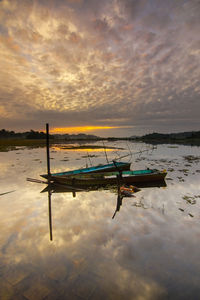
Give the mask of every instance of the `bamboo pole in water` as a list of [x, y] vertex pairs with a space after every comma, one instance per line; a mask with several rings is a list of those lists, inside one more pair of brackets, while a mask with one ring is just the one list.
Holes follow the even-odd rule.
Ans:
[[49, 147], [49, 125], [50, 124], [46, 123], [46, 146], [47, 162], [47, 167], [48, 181], [50, 177], [50, 162]]
[[[50, 175], [51, 177], [50, 170], [50, 162], [49, 145], [49, 125], [50, 124], [46, 123], [46, 146], [47, 162], [47, 166], [48, 182], [49, 185], [50, 181]], [[50, 241], [54, 240], [53, 239], [52, 230], [52, 222], [51, 205], [51, 192], [52, 191], [48, 190], [48, 198], [49, 214], [49, 225], [50, 237]]]

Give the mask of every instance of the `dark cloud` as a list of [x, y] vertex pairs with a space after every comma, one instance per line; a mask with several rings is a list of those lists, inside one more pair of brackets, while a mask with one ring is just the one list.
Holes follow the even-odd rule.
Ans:
[[198, 119], [200, 89], [199, 84], [200, 73], [199, 60], [200, 56], [199, 23], [199, 1], [162, 1], [158, 0], [146, 1], [93, 1], [75, 0], [59, 1], [1, 1], [0, 6], [1, 23], [0, 21], [1, 60], [0, 89], [1, 97], [0, 110], [2, 115], [3, 127], [22, 124], [26, 127], [29, 122], [34, 125], [48, 120], [57, 126], [64, 127], [68, 125], [88, 125], [88, 119], [92, 125], [104, 124], [109, 126], [116, 125], [130, 126], [142, 124], [157, 124], [159, 129], [159, 123], [174, 124], [184, 124], [184, 119], [194, 125], [194, 130], [198, 128]]
[[136, 1], [138, 0], [119, 0], [117, 1], [123, 13], [128, 16], [132, 18], [136, 18], [145, 8], [145, 6], [148, 6], [148, 1], [146, 0]]

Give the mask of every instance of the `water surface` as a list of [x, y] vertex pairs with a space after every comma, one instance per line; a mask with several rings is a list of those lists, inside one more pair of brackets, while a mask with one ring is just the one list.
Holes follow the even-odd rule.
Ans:
[[[2, 152], [0, 162], [1, 170], [0, 179], [1, 183], [0, 196], [1, 205], [0, 216], [0, 299], [161, 299], [200, 299], [200, 257], [199, 253], [200, 245], [200, 230], [199, 226], [200, 216], [200, 162], [199, 147], [164, 145], [159, 145], [152, 151], [151, 146], [141, 143], [131, 143], [114, 142], [106, 143], [106, 147], [113, 146], [125, 149], [107, 151], [107, 155], [110, 160], [129, 153], [129, 148], [134, 153], [131, 158], [132, 164], [132, 169], [151, 168], [166, 169], [168, 173], [166, 180], [167, 187], [144, 188], [132, 198], [124, 198], [119, 212], [112, 218], [116, 208], [117, 194], [116, 189], [102, 189], [94, 191], [81, 191], [76, 193], [76, 197], [67, 192], [53, 193], [51, 197], [52, 229], [52, 241], [50, 236], [49, 225], [49, 204], [47, 192], [40, 193], [47, 185], [27, 182], [25, 178], [30, 177], [40, 179], [39, 175], [46, 172], [46, 148], [37, 148], [33, 149], [21, 147], [12, 151]], [[106, 163], [104, 149], [98, 150], [73, 151], [52, 146], [50, 153], [51, 157], [51, 170], [55, 172], [83, 167], [91, 164]], [[131, 159], [127, 157], [123, 161]]]

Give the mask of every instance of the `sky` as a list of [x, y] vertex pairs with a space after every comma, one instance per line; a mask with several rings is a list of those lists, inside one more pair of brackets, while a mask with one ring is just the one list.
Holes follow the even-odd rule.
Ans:
[[50, 125], [51, 132], [94, 134], [100, 136], [131, 136], [154, 132], [175, 132], [195, 130], [200, 130], [200, 0], [56, 0], [0, 0], [0, 128], [12, 130], [16, 132], [30, 130], [44, 130], [47, 121]]

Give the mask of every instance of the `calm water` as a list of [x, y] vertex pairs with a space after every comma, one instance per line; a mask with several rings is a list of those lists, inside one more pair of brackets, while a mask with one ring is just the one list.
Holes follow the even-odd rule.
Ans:
[[[47, 185], [27, 182], [26, 177], [41, 179], [38, 175], [46, 173], [46, 155], [45, 148], [30, 149], [22, 147], [12, 151], [0, 153], [1, 208], [0, 213], [0, 299], [71, 299], [200, 299], [200, 158], [199, 147], [164, 145], [159, 145], [152, 151], [148, 145], [137, 143], [117, 143], [106, 143], [106, 146], [115, 146], [126, 148], [119, 151], [106, 151], [109, 159], [129, 153], [128, 147], [134, 152], [150, 149], [144, 152], [135, 154], [131, 157], [133, 169], [150, 168], [166, 169], [168, 173], [166, 181], [167, 187], [143, 189], [131, 198], [124, 198], [122, 206], [116, 216], [112, 219], [116, 206], [117, 195], [115, 189], [84, 192], [78, 192], [75, 197], [70, 193], [53, 193], [51, 199], [52, 221], [52, 241], [50, 240], [48, 198], [48, 193], [40, 193]], [[53, 146], [51, 150], [51, 170], [56, 171], [71, 169], [84, 166], [91, 163], [106, 163], [104, 151], [88, 151], [94, 157], [87, 158], [87, 151], [76, 151], [62, 150]]]

